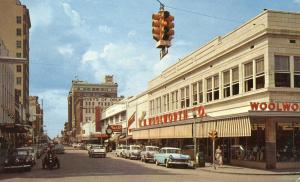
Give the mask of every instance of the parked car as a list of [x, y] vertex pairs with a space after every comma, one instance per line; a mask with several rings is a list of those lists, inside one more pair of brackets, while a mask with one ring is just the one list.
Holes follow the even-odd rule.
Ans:
[[29, 152], [28, 150], [15, 150], [12, 154], [8, 155], [4, 162], [4, 170], [21, 169], [23, 169], [29, 171], [31, 170], [33, 161], [32, 162], [32, 157]]
[[127, 146], [126, 145], [122, 145], [116, 148], [116, 153], [115, 153], [117, 157], [125, 157], [125, 151], [127, 150]]
[[159, 147], [153, 146], [145, 146], [142, 151], [141, 154], [141, 161], [144, 162], [154, 162], [154, 154], [158, 153], [159, 149]]
[[194, 145], [187, 145], [183, 147], [182, 150], [182, 154], [189, 155], [191, 158], [191, 160], [194, 160]]
[[92, 145], [90, 148], [89, 152], [88, 150], [89, 157], [98, 157], [96, 156], [104, 157], [105, 159], [106, 155], [106, 150], [104, 146], [102, 145]]
[[37, 158], [37, 151], [33, 149], [35, 148], [32, 147], [23, 147], [15, 149], [17, 150], [21, 150], [19, 151], [27, 150], [29, 153], [31, 157], [32, 161], [32, 166], [36, 164]]
[[159, 150], [159, 153], [155, 154], [154, 153], [154, 158], [156, 165], [160, 165], [161, 164], [165, 165], [168, 168], [174, 166], [183, 166], [188, 167], [191, 161], [191, 157], [188, 155], [181, 154], [181, 150], [178, 148], [168, 147], [164, 147]]
[[53, 151], [57, 154], [64, 154], [65, 152], [64, 145], [60, 144], [56, 144], [53, 149]]
[[125, 158], [134, 159], [140, 159], [141, 155], [141, 149], [139, 145], [129, 145], [128, 147], [127, 145], [127, 150], [125, 152]]

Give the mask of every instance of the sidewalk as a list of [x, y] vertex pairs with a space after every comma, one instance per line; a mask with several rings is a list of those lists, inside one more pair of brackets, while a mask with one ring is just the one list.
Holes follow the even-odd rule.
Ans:
[[224, 165], [220, 167], [217, 166], [216, 169], [214, 169], [211, 163], [206, 163], [205, 167], [200, 167], [195, 169], [198, 170], [200, 170], [208, 172], [219, 173], [227, 174], [246, 175], [300, 175], [300, 169], [279, 169], [269, 170], [257, 169], [242, 167], [236, 166]]

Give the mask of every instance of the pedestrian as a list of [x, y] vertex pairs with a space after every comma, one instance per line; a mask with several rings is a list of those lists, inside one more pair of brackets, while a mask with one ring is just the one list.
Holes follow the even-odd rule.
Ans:
[[222, 151], [219, 145], [216, 150], [215, 157], [220, 167], [221, 165], [222, 167], [223, 163]]

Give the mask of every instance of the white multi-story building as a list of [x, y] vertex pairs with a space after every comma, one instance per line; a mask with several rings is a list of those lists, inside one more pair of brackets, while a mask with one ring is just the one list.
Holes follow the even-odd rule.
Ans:
[[[193, 138], [197, 138], [198, 150], [204, 153], [207, 161], [212, 161], [212, 141], [209, 137], [209, 132], [215, 130], [219, 133], [215, 145], [220, 145], [222, 149], [225, 163], [249, 166], [259, 168], [288, 168], [299, 167], [300, 155], [300, 40], [300, 13], [266, 10], [235, 30], [222, 37], [218, 37], [185, 57], [164, 71], [160, 75], [149, 82], [149, 87], [147, 91], [148, 97], [149, 115], [144, 125], [137, 125], [133, 132], [133, 139], [144, 142], [150, 139], [157, 141], [158, 145], [181, 146], [194, 144]], [[132, 111], [128, 110], [130, 116], [134, 112], [134, 108]]]

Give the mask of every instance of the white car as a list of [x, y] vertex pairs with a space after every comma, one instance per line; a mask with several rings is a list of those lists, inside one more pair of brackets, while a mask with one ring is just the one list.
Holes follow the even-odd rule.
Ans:
[[125, 155], [125, 151], [127, 148], [127, 146], [125, 145], [120, 145], [122, 146], [118, 146], [116, 149], [115, 155], [118, 157], [124, 157]]
[[88, 150], [89, 157], [95, 157], [99, 156], [100, 157], [104, 157], [105, 159], [106, 155], [106, 150], [104, 146], [102, 145], [92, 145], [90, 148], [89, 152]]
[[125, 152], [125, 158], [134, 159], [140, 159], [141, 157], [141, 149], [139, 145], [132, 145], [128, 146], [126, 151]]

